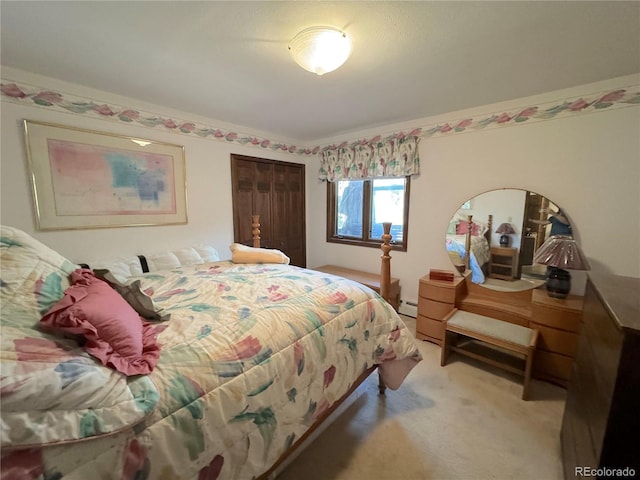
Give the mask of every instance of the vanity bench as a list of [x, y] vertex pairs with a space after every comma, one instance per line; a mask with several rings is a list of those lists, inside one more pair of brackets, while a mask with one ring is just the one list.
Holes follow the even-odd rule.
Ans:
[[[523, 374], [524, 380], [522, 399], [527, 401], [529, 392], [529, 386], [533, 362], [533, 358], [538, 338], [538, 330], [456, 309], [444, 324], [444, 337], [441, 352], [441, 366], [445, 366], [450, 350], [484, 362], [510, 372]], [[501, 352], [488, 352], [484, 355], [481, 350], [476, 350], [456, 341], [454, 337], [463, 337], [491, 345], [515, 355], [524, 357], [524, 365], [513, 365], [519, 359], [510, 355], [502, 359], [493, 354]]]

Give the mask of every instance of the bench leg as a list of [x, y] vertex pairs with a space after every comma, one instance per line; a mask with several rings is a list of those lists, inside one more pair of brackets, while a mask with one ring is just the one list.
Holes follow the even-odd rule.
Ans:
[[449, 352], [450, 338], [450, 333], [445, 330], [444, 329], [443, 340], [441, 347], [441, 366], [445, 366]]
[[522, 397], [523, 400], [528, 400], [529, 396], [529, 387], [532, 367], [534, 351], [533, 349], [530, 349], [529, 353], [527, 354], [526, 361], [524, 376], [523, 394]]

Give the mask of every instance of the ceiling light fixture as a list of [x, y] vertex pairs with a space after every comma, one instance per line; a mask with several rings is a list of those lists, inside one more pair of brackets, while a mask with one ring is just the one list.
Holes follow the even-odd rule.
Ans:
[[340, 67], [350, 56], [352, 49], [352, 45], [350, 40], [344, 32], [332, 27], [310, 27], [300, 32], [293, 38], [288, 47], [291, 55], [298, 65], [310, 72], [320, 75], [333, 71]]

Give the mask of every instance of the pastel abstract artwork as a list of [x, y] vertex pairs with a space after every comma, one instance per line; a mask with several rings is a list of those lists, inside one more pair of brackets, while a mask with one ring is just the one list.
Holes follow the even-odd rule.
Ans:
[[109, 148], [50, 139], [48, 145], [54, 189], [56, 212], [60, 215], [107, 215], [130, 214], [164, 214], [176, 212], [176, 205], [173, 158], [167, 155]]
[[24, 125], [27, 141], [35, 211], [39, 229], [44, 230], [154, 225], [183, 224], [187, 222], [184, 150], [182, 146], [118, 135], [25, 120]]

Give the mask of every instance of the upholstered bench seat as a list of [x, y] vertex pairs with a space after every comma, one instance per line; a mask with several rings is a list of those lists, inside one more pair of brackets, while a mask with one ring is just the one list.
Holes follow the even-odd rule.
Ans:
[[[524, 378], [524, 385], [522, 399], [527, 400], [528, 394], [532, 365], [538, 334], [538, 330], [518, 325], [465, 311], [457, 310], [449, 318], [446, 323], [441, 356], [441, 365], [445, 366], [450, 349], [462, 354], [485, 362], [512, 372], [523, 374]], [[524, 359], [524, 366], [521, 370], [508, 363], [491, 358], [457, 345], [453, 338], [458, 336], [468, 337], [503, 349]]]

